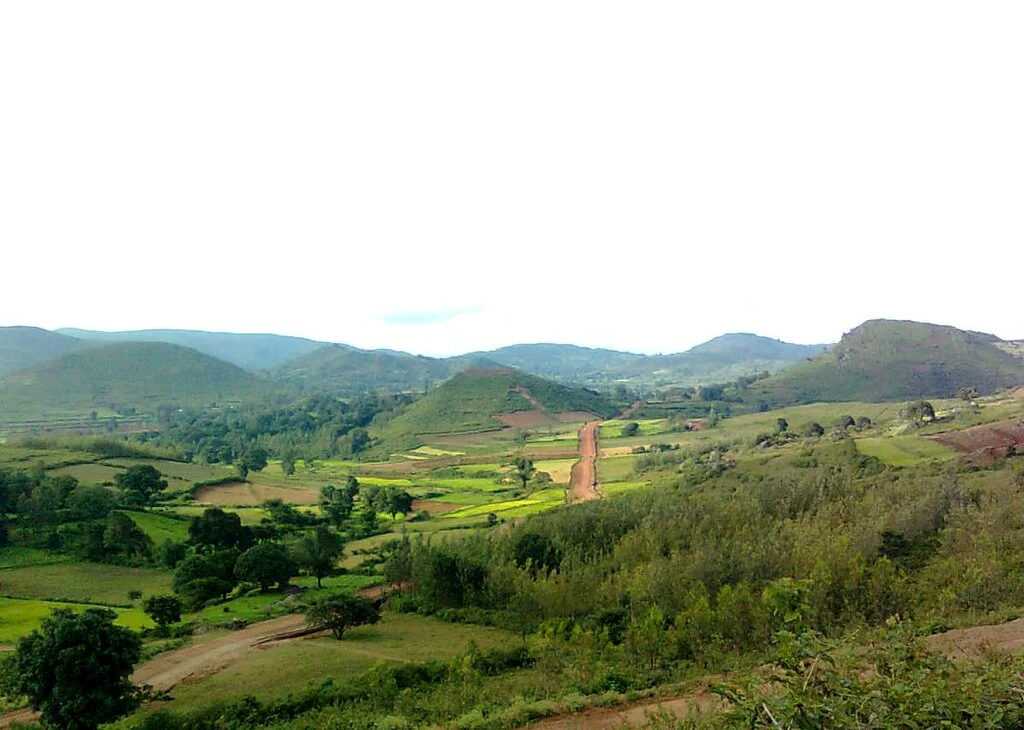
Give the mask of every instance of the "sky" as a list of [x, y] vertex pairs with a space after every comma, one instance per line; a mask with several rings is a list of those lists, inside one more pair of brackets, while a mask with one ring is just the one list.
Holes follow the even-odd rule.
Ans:
[[916, 319], [1024, 338], [1019, 282], [1024, 251], [1024, 8], [1020, 2], [514, 2], [40, 2], [0, 3], [0, 324], [103, 329], [180, 328], [286, 334], [439, 356], [522, 342], [563, 342], [651, 353], [680, 351], [724, 332], [751, 332], [799, 343], [832, 342], [867, 318]]

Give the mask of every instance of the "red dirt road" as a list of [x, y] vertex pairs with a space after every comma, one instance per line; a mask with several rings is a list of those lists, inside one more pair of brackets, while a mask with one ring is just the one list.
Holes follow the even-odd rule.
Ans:
[[597, 490], [598, 432], [599, 424], [596, 420], [585, 425], [579, 432], [579, 443], [578, 448], [579, 460], [572, 466], [568, 496], [570, 502], [577, 502], [598, 499], [602, 496]]

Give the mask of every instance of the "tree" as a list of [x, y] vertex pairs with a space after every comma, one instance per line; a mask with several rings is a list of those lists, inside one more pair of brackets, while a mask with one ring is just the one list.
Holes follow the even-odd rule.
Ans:
[[242, 526], [240, 516], [236, 513], [230, 513], [218, 508], [207, 508], [200, 517], [192, 518], [189, 527], [189, 535], [192, 542], [201, 547], [217, 549], [236, 547], [242, 550], [251, 544], [251, 533], [248, 528]]
[[298, 540], [293, 547], [292, 553], [296, 563], [307, 570], [317, 578], [317, 588], [322, 588], [322, 578], [330, 573], [342, 553], [344, 544], [342, 537], [337, 533], [325, 526], [318, 526], [313, 532], [305, 535]]
[[147, 598], [143, 605], [143, 610], [153, 621], [157, 623], [162, 633], [166, 633], [168, 625], [181, 621], [182, 603], [178, 597], [172, 594], [154, 595]]
[[267, 465], [268, 454], [264, 449], [257, 447], [245, 450], [236, 461], [235, 465], [241, 477], [245, 479], [250, 471], [262, 471]]
[[380, 617], [379, 611], [372, 601], [362, 597], [348, 594], [323, 597], [311, 603], [305, 612], [306, 622], [312, 626], [331, 630], [335, 638], [340, 640], [347, 629], [357, 626], [376, 623]]
[[533, 475], [535, 471], [535, 467], [533, 461], [523, 456], [519, 456], [513, 461], [514, 472], [521, 484], [524, 491], [526, 490], [528, 481]]
[[259, 584], [261, 592], [265, 592], [275, 584], [279, 586], [286, 584], [291, 577], [296, 573], [296, 566], [284, 548], [274, 543], [264, 542], [251, 547], [242, 554], [235, 565], [235, 576], [241, 581]]
[[137, 465], [131, 466], [124, 472], [115, 476], [115, 483], [126, 492], [126, 498], [131, 502], [142, 504], [150, 503], [155, 495], [167, 487], [167, 481], [162, 479], [162, 473], [152, 466], [147, 464]]
[[385, 493], [385, 509], [391, 516], [394, 521], [398, 513], [406, 514], [412, 510], [413, 497], [407, 491], [392, 487], [388, 487]]
[[840, 429], [845, 430], [856, 425], [856, 422], [852, 416], [848, 415], [841, 415], [837, 420], [835, 425]]
[[776, 429], [777, 433], [784, 433], [788, 430], [789, 426], [788, 421], [784, 418], [780, 417], [776, 419]]
[[622, 436], [626, 437], [630, 437], [635, 436], [639, 433], [640, 428], [639, 423], [635, 422], [629, 422], [623, 426], [622, 431]]
[[965, 387], [961, 387], [958, 391], [958, 396], [961, 400], [968, 401], [972, 401], [978, 398], [979, 394], [978, 389], [970, 385]]
[[139, 705], [141, 698], [129, 680], [134, 665], [140, 658], [142, 642], [136, 633], [113, 624], [117, 614], [109, 609], [90, 608], [77, 614], [68, 609], [56, 609], [37, 629], [19, 641], [13, 656], [13, 692], [28, 697], [33, 708], [41, 711], [44, 723], [50, 727], [71, 730], [92, 730], [129, 712]]
[[234, 567], [240, 556], [238, 549], [231, 548], [207, 554], [190, 555], [180, 562], [175, 570], [172, 585], [173, 590], [192, 607], [218, 597], [225, 598], [237, 583], [234, 572]]

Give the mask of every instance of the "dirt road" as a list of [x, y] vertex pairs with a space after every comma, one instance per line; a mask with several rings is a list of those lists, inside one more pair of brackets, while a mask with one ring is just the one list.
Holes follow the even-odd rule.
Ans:
[[597, 489], [598, 430], [600, 425], [596, 420], [585, 425], [579, 432], [579, 443], [578, 448], [579, 460], [572, 466], [568, 498], [570, 502], [586, 501], [601, 498], [600, 494]]
[[723, 701], [707, 692], [699, 691], [691, 695], [670, 699], [648, 700], [632, 705], [616, 708], [592, 708], [575, 715], [565, 715], [548, 718], [527, 726], [528, 730], [610, 730], [614, 728], [643, 727], [650, 716], [666, 716], [680, 720], [702, 713], [719, 710], [723, 707]]

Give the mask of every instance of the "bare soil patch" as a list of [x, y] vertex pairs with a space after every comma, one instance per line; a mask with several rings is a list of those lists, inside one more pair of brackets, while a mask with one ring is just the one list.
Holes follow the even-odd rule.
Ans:
[[430, 515], [440, 514], [458, 509], [465, 506], [464, 505], [417, 499], [412, 501], [412, 508], [415, 513], [423, 510], [427, 511]]
[[554, 424], [554, 420], [541, 410], [533, 409], [535, 410], [513, 412], [494, 416], [494, 418], [507, 427], [516, 428], [532, 428]]
[[944, 653], [951, 660], [974, 660], [984, 658], [989, 652], [1008, 653], [1024, 649], [1024, 619], [1019, 619], [1005, 623], [988, 626], [980, 626], [950, 631], [925, 638], [925, 645], [931, 650]]
[[721, 699], [701, 689], [690, 695], [668, 699], [654, 699], [618, 708], [595, 708], [573, 715], [564, 715], [548, 718], [527, 726], [531, 730], [601, 730], [626, 727], [645, 727], [652, 716], [667, 716], [680, 720], [700, 714], [723, 709], [724, 704]]
[[963, 460], [979, 464], [991, 463], [1018, 451], [1024, 443], [1024, 419], [1009, 419], [1004, 421], [976, 426], [960, 430], [951, 431], [927, 437], [934, 441], [950, 447], [967, 455]]
[[257, 482], [255, 483], [236, 483], [203, 487], [196, 490], [194, 497], [195, 501], [221, 506], [258, 506], [271, 499], [281, 499], [284, 503], [299, 505], [314, 505], [318, 503], [318, 494], [312, 489], [289, 488]]

